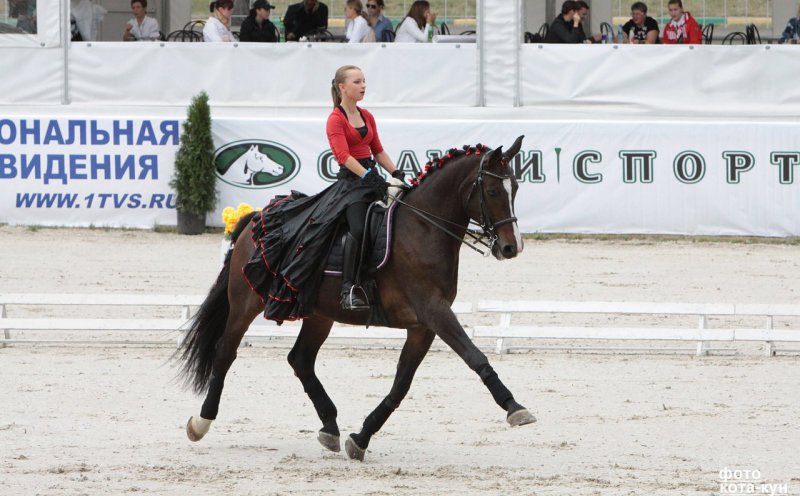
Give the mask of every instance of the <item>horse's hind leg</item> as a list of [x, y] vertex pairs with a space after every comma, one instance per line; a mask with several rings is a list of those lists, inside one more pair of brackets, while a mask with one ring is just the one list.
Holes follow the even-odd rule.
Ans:
[[398, 362], [397, 371], [393, 385], [389, 393], [377, 407], [368, 415], [363, 424], [361, 432], [351, 434], [344, 445], [349, 458], [363, 461], [365, 453], [371, 438], [383, 425], [405, 397], [409, 389], [416, 371], [429, 349], [435, 337], [433, 332], [424, 328], [408, 329], [407, 338]]
[[305, 391], [311, 400], [323, 426], [318, 435], [318, 441], [326, 448], [335, 452], [340, 451], [340, 434], [337, 423], [337, 410], [315, 373], [314, 367], [318, 351], [328, 336], [334, 321], [318, 316], [313, 316], [303, 322], [302, 326], [297, 339], [287, 358], [296, 375], [299, 379]]
[[216, 344], [208, 390], [199, 417], [191, 417], [186, 427], [187, 435], [191, 441], [200, 441], [210, 428], [211, 422], [217, 417], [222, 392], [226, 375], [237, 355], [237, 350], [245, 333], [254, 319], [263, 309], [263, 305], [259, 298], [248, 288], [242, 278], [238, 274], [232, 277], [228, 292], [231, 305], [223, 335]]

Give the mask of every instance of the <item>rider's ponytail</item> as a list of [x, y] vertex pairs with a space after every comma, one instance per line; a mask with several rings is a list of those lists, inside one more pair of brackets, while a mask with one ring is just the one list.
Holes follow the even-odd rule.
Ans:
[[341, 103], [342, 99], [340, 90], [338, 85], [344, 83], [347, 76], [347, 72], [351, 70], [360, 70], [360, 68], [354, 65], [346, 65], [340, 67], [336, 72], [334, 78], [331, 82], [331, 94], [334, 108], [338, 107]]

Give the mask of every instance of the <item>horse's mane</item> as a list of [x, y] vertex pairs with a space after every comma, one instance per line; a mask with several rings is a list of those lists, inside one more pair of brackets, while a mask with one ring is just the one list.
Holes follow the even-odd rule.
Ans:
[[445, 164], [450, 162], [454, 159], [471, 155], [478, 155], [485, 154], [490, 148], [478, 142], [474, 147], [469, 145], [464, 145], [461, 149], [453, 148], [449, 149], [444, 156], [435, 159], [426, 163], [424, 168], [418, 173], [417, 177], [410, 180], [413, 189], [419, 186], [422, 181], [436, 170], [442, 168]]

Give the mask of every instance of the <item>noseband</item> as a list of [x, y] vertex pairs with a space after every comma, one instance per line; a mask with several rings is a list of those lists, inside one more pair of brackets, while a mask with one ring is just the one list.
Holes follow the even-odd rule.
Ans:
[[512, 177], [510, 175], [504, 176], [487, 171], [484, 167], [490, 153], [485, 153], [482, 157], [479, 166], [478, 172], [472, 186], [464, 207], [466, 212], [470, 201], [476, 189], [478, 189], [480, 196], [480, 213], [481, 219], [477, 222], [470, 218], [470, 224], [476, 225], [481, 228], [483, 232], [481, 238], [487, 238], [486, 246], [491, 251], [497, 241], [498, 237], [496, 233], [497, 228], [503, 225], [516, 222], [518, 219], [514, 216], [494, 222], [492, 220], [487, 210], [486, 201], [486, 197], [483, 180], [484, 175], [492, 177], [503, 181]]

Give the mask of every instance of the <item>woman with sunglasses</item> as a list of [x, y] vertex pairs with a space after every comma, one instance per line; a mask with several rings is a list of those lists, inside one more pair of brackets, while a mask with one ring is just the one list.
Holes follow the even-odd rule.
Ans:
[[391, 41], [393, 40], [384, 39], [384, 33], [393, 31], [393, 27], [391, 21], [383, 15], [383, 13], [385, 6], [384, 0], [366, 0], [366, 9], [367, 19], [374, 32], [377, 41]]
[[234, 37], [230, 30], [230, 22], [233, 6], [233, 0], [217, 0], [210, 3], [210, 10], [211, 14], [203, 29], [203, 41], [208, 42], [234, 42]]

